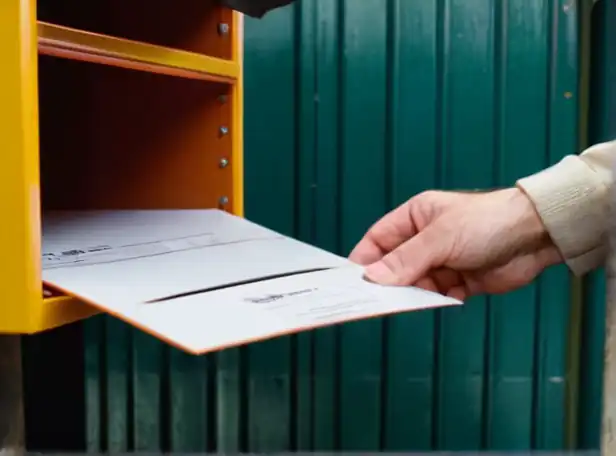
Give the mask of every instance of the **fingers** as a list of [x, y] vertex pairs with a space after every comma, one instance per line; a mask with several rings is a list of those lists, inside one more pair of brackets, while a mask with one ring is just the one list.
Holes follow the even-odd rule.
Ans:
[[563, 262], [562, 258], [555, 246], [548, 246], [536, 252], [516, 257], [511, 261], [503, 266], [479, 273], [480, 285], [483, 291], [493, 294], [498, 294], [507, 292], [523, 286], [529, 283], [537, 277], [542, 271], [548, 267]]
[[470, 296], [470, 294], [467, 289], [464, 285], [460, 285], [452, 288], [447, 292], [447, 296], [451, 298], [456, 299], [460, 301], [463, 301]]
[[463, 279], [462, 275], [458, 272], [454, 270], [447, 268], [441, 268], [433, 271], [429, 274], [433, 279], [437, 287], [437, 291], [441, 293], [445, 293], [452, 288], [459, 285], [463, 283]]
[[415, 284], [416, 287], [429, 291], [435, 292], [439, 292], [438, 286], [437, 285], [434, 279], [429, 277], [425, 277], [421, 279]]
[[406, 202], [386, 215], [373, 225], [353, 250], [349, 256], [350, 260], [358, 264], [367, 265], [378, 261], [386, 254], [399, 246], [408, 239], [416, 234], [416, 230], [409, 211], [410, 202]]
[[429, 276], [423, 277], [412, 285], [422, 289], [443, 294], [449, 297], [463, 301], [473, 295], [469, 286], [462, 274], [447, 268], [442, 268], [431, 272]]
[[430, 272], [428, 276], [420, 278], [417, 282], [412, 285], [426, 290], [445, 294], [452, 288], [463, 284], [462, 279], [462, 275], [455, 271], [447, 268], [441, 268]]
[[428, 275], [428, 271], [442, 266], [447, 257], [448, 247], [446, 242], [438, 236], [438, 231], [433, 229], [426, 229], [402, 244], [366, 268], [365, 273], [370, 280], [385, 285], [411, 285]]

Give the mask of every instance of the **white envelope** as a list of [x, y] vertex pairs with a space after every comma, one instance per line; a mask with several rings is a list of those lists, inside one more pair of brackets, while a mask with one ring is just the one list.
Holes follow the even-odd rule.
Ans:
[[53, 212], [44, 214], [42, 267], [43, 280], [46, 285], [78, 298], [190, 353], [199, 354], [319, 327], [394, 313], [461, 304], [456, 300], [412, 287], [386, 287], [366, 282], [363, 278], [363, 269], [345, 259], [219, 210], [124, 210], [118, 211]]

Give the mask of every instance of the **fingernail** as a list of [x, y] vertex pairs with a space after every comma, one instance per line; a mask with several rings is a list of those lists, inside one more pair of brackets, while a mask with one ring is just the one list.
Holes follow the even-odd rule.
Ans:
[[381, 262], [377, 262], [369, 266], [365, 270], [365, 274], [368, 279], [374, 282], [385, 285], [394, 285], [397, 281], [397, 277], [385, 263]]

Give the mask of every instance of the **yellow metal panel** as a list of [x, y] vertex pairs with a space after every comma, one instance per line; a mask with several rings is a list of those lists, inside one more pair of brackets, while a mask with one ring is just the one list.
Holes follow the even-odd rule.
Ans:
[[3, 298], [0, 304], [0, 333], [33, 333], [88, 317], [98, 311], [70, 297], [42, 298], [40, 253], [41, 243], [39, 155], [39, 135], [37, 46], [45, 54], [198, 79], [232, 83], [232, 110], [233, 212], [243, 216], [242, 104], [241, 63], [242, 22], [240, 13], [233, 14], [233, 55], [230, 61], [187, 52], [89, 33], [49, 24], [36, 23], [35, 0], [5, 0], [0, 3], [0, 34], [4, 67], [0, 82], [0, 122], [3, 145], [0, 166], [0, 187], [3, 191], [0, 200], [0, 208], [5, 221], [0, 227], [0, 245], [6, 262], [0, 269]]
[[83, 31], [42, 22], [38, 22], [39, 49], [41, 53], [131, 68], [166, 74], [175, 74], [180, 76], [225, 82], [233, 82], [239, 75], [239, 65], [235, 62], [190, 52], [184, 51]]
[[36, 5], [35, 0], [5, 0], [0, 3], [0, 47], [3, 58], [3, 70], [0, 82], [0, 133], [2, 144], [2, 153], [0, 157], [0, 208], [4, 221], [0, 227], [0, 244], [5, 260], [0, 269], [0, 286], [3, 294], [0, 303], [0, 333], [31, 333], [83, 318], [94, 313], [90, 308], [66, 298], [53, 298], [43, 301], [40, 270], [41, 225], [40, 220], [39, 137], [38, 113]]
[[235, 11], [233, 15], [232, 32], [233, 30], [232, 57], [233, 61], [238, 65], [239, 70], [237, 78], [233, 88], [232, 99], [233, 103], [232, 110], [232, 153], [233, 205], [232, 212], [239, 216], [244, 216], [244, 206], [243, 183], [244, 179], [243, 170], [243, 73], [243, 31], [244, 23], [242, 14]]
[[5, 332], [29, 332], [32, 327], [34, 314], [40, 306], [42, 294], [40, 283], [40, 234], [38, 138], [37, 65], [35, 0], [2, 0], [0, 4], [0, 52], [3, 62], [0, 80], [0, 142], [2, 152], [0, 156], [0, 212], [4, 221], [0, 226], [0, 249], [3, 255], [3, 262], [0, 268], [0, 287], [2, 291], [2, 300], [0, 304], [0, 331]]

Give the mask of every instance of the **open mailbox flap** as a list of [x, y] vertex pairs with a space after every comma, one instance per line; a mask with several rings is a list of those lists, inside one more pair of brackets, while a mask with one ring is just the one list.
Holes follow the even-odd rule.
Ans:
[[108, 211], [51, 212], [45, 214], [43, 226], [42, 273], [45, 284], [81, 299], [186, 351], [197, 354], [340, 322], [431, 307], [459, 304], [456, 300], [410, 287], [384, 287], [366, 282], [362, 277], [363, 269], [345, 259], [219, 210], [124, 210]]

